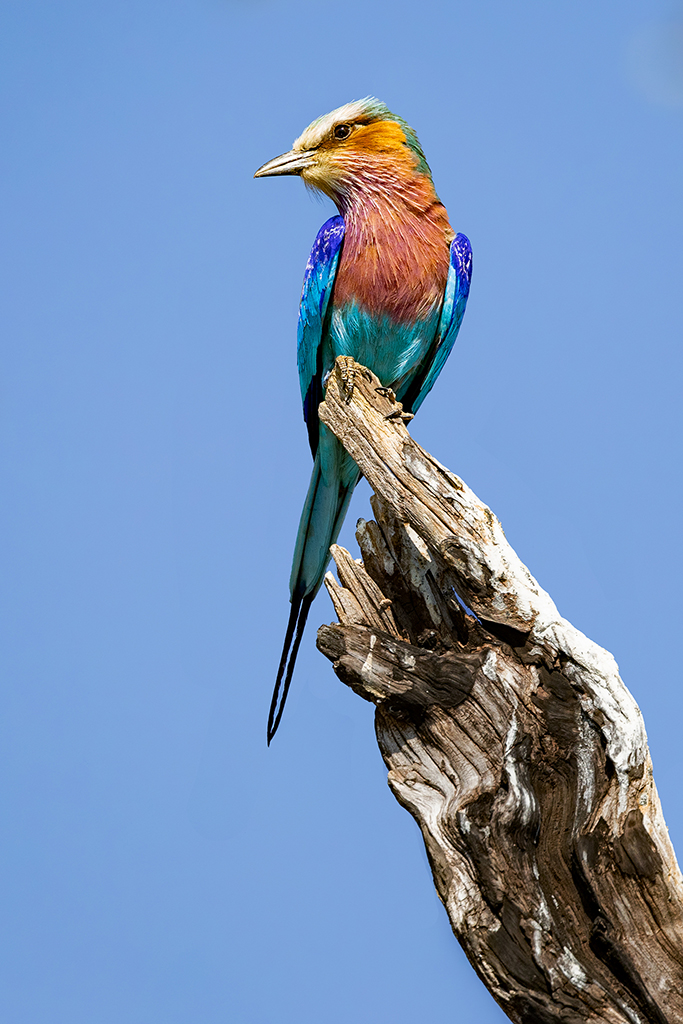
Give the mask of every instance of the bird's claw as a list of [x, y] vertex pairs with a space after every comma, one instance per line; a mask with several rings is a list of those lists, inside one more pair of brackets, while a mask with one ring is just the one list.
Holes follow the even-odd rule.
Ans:
[[390, 413], [385, 416], [385, 420], [394, 420], [401, 419], [405, 424], [414, 418], [414, 414], [403, 411], [402, 404], [397, 401], [394, 391], [389, 387], [376, 387], [375, 392], [387, 398], [393, 403], [395, 407]]
[[390, 413], [385, 416], [385, 420], [401, 420], [405, 423], [410, 422], [414, 417], [414, 413], [404, 412], [401, 403], [397, 403], [397, 407]]
[[339, 357], [338, 361], [340, 369], [340, 379], [342, 391], [344, 395], [345, 404], [350, 404], [354, 391], [355, 386], [356, 366], [355, 361], [350, 357]]

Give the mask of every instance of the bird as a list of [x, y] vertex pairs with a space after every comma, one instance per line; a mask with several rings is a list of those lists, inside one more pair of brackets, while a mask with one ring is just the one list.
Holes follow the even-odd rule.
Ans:
[[290, 613], [268, 717], [267, 742], [269, 746], [280, 724], [311, 603], [320, 588], [361, 471], [331, 431], [317, 417], [328, 377], [338, 356], [350, 357], [373, 372], [409, 414], [417, 411], [442, 369], [460, 328], [470, 288], [472, 253], [469, 239], [451, 228], [445, 207], [435, 192], [431, 171], [414, 129], [374, 96], [347, 103], [313, 121], [297, 139], [289, 151], [263, 164], [255, 173], [256, 178], [285, 175], [300, 175], [306, 186], [331, 198], [339, 212], [319, 229], [305, 269], [297, 332], [297, 358], [304, 417], [314, 464], [296, 540], [290, 578]]

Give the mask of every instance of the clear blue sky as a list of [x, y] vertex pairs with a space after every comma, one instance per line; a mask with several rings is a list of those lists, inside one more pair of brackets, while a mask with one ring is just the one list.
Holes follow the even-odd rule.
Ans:
[[[660, 793], [674, 842], [683, 850], [680, 635], [683, 618], [681, 519], [683, 32], [666, 24], [682, 12], [657, 0], [347, 2], [188, 0], [5, 0], [0, 15], [2, 102], [2, 601], [0, 749], [0, 1017], [11, 1024], [409, 1024], [432, 1021], [497, 1023], [504, 1019], [457, 947], [433, 888], [416, 825], [391, 797], [373, 734], [372, 708], [343, 687], [314, 645], [315, 627], [334, 618], [326, 595], [316, 601], [283, 725], [271, 750], [265, 748], [266, 714], [286, 620], [289, 561], [310, 464], [296, 381], [295, 324], [304, 263], [315, 233], [329, 212], [294, 179], [252, 181], [254, 168], [285, 149], [312, 118], [352, 98], [375, 93], [417, 128], [454, 227], [471, 237], [475, 262], [471, 299], [456, 349], [411, 432], [493, 507], [517, 551], [568, 618], [614, 654], [645, 715]], [[344, 541], [355, 551], [352, 524], [369, 509], [364, 485], [354, 499]]]

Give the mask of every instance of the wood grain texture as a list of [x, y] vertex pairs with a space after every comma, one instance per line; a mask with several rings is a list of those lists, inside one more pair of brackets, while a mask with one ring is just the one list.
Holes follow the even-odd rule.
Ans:
[[683, 883], [659, 804], [641, 713], [620, 678], [614, 658], [566, 622], [508, 544], [498, 520], [459, 478], [444, 468], [410, 438], [394, 401], [366, 369], [355, 367], [352, 400], [348, 400], [349, 361], [333, 370], [319, 414], [354, 458], [373, 489], [374, 522], [358, 522], [362, 564], [335, 546], [340, 585], [328, 574], [327, 583], [340, 623], [320, 628], [317, 646], [330, 658], [340, 679], [376, 707], [376, 732], [393, 793], [420, 824], [439, 897], [472, 965], [511, 1020], [524, 1024], [604, 1022], [608, 1024], [672, 1024], [683, 1021]]

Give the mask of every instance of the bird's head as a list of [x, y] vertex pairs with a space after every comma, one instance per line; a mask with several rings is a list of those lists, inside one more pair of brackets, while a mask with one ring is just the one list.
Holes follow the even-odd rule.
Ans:
[[315, 120], [295, 141], [291, 150], [266, 163], [256, 171], [255, 177], [283, 175], [299, 175], [307, 185], [328, 195], [339, 204], [344, 205], [358, 189], [386, 182], [388, 177], [398, 184], [404, 175], [431, 175], [415, 131], [402, 119], [394, 114], [379, 100], [368, 97], [347, 104]]

